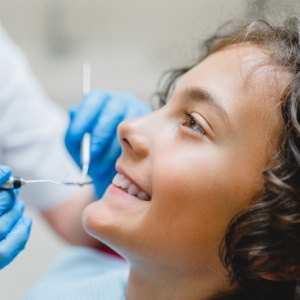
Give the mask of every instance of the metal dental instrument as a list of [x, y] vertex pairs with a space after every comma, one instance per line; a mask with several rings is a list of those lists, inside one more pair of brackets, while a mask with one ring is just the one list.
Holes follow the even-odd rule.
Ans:
[[81, 179], [80, 181], [82, 185], [83, 183], [87, 181], [88, 171], [90, 163], [90, 141], [91, 137], [89, 133], [85, 133], [83, 137], [83, 139], [81, 147], [81, 162], [82, 166]]
[[[91, 137], [90, 133], [85, 133], [83, 137], [83, 138], [81, 146], [81, 162], [82, 166], [81, 179], [80, 181], [82, 185], [83, 183], [87, 181], [88, 173], [90, 162], [90, 149]], [[82, 80], [83, 96], [85, 96], [90, 93], [91, 87], [91, 67], [90, 63], [86, 62], [83, 65], [83, 73]]]
[[82, 183], [80, 182], [71, 182], [66, 181], [60, 182], [59, 181], [44, 179], [46, 180], [40, 179], [42, 180], [26, 180], [20, 177], [12, 176], [11, 176], [7, 182], [2, 185], [0, 185], [0, 190], [5, 189], [12, 189], [19, 188], [25, 185], [26, 184], [46, 184], [65, 185], [74, 185], [81, 186], [90, 184], [94, 183], [91, 181], [86, 181]]
[[[73, 181], [61, 181], [61, 182], [49, 179], [26, 180], [20, 177], [15, 176], [11, 176], [7, 182], [0, 186], [0, 190], [7, 189], [12, 189], [19, 188], [27, 184], [48, 184], [76, 186], [82, 186], [94, 183], [91, 181], [87, 181], [88, 173], [90, 162], [90, 145], [91, 137], [90, 133], [85, 133], [82, 140], [81, 149], [81, 162], [82, 166], [81, 179], [79, 182]], [[87, 95], [91, 89], [91, 67], [90, 63], [86, 62], [83, 65], [83, 96]]]

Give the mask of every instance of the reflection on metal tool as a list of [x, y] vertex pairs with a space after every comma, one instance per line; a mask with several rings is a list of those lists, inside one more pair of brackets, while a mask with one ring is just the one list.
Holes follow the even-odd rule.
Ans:
[[83, 139], [81, 149], [81, 160], [82, 166], [81, 181], [80, 179], [81, 184], [84, 184], [87, 180], [88, 171], [90, 162], [90, 141], [91, 137], [89, 133], [85, 133]]
[[0, 189], [12, 189], [19, 188], [25, 185], [26, 184], [46, 184], [65, 185], [72, 185], [81, 186], [91, 184], [94, 182], [90, 181], [86, 181], [82, 183], [81, 182], [65, 181], [60, 182], [58, 181], [45, 179], [39, 180], [26, 180], [20, 177], [13, 176], [11, 177], [10, 177], [8, 181], [2, 185], [0, 185]]
[[[80, 181], [82, 185], [87, 179], [90, 162], [90, 149], [91, 137], [90, 133], [85, 133], [83, 137], [83, 138], [81, 146], [81, 162], [82, 166], [81, 179]], [[83, 65], [82, 83], [83, 95], [84, 96], [85, 96], [90, 93], [91, 87], [91, 66], [89, 62], [85, 62]]]

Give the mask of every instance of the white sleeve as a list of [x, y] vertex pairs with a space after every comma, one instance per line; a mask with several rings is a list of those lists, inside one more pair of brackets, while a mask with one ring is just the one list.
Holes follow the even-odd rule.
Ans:
[[[57, 105], [50, 101], [36, 80], [22, 52], [10, 39], [4, 30], [0, 28], [0, 125], [0, 163], [11, 167], [14, 175], [20, 176], [26, 179], [49, 179], [62, 180], [66, 178], [71, 179], [79, 179], [79, 171], [65, 150], [63, 142], [64, 134], [67, 123], [67, 114]], [[44, 184], [23, 186], [20, 196], [30, 205], [41, 210], [47, 210], [56, 206], [76, 192], [78, 188], [64, 187]]]

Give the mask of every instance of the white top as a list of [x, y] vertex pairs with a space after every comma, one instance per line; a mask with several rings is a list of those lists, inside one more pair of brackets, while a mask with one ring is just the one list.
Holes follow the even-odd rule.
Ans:
[[[61, 181], [68, 175], [67, 179], [79, 179], [79, 173], [77, 168], [65, 150], [63, 143], [65, 129], [68, 121], [67, 114], [57, 105], [50, 100], [39, 85], [30, 68], [21, 50], [15, 45], [0, 25], [0, 149], [0, 164], [11, 166], [14, 176], [20, 176], [26, 179], [53, 179]], [[63, 187], [43, 184], [37, 185], [24, 186], [19, 197], [23, 199], [30, 205], [41, 210], [51, 209], [66, 199], [74, 192], [75, 187]]]
[[59, 257], [36, 285], [26, 295], [22, 300], [113, 300], [125, 300], [125, 293], [129, 270], [129, 265], [124, 261], [120, 259], [96, 250], [82, 247], [72, 247], [71, 249]]

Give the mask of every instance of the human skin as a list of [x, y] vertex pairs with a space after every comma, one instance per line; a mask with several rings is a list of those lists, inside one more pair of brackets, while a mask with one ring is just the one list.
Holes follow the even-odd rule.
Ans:
[[[286, 85], [288, 76], [275, 72], [275, 67], [266, 66], [267, 53], [254, 46], [245, 44], [231, 46], [210, 55], [181, 78], [167, 104], [160, 109], [146, 116], [123, 122], [119, 125], [118, 132], [123, 151], [116, 165], [117, 169], [126, 174], [151, 196], [151, 201], [140, 200], [113, 186], [109, 186], [101, 201], [95, 202], [87, 207], [83, 216], [83, 224], [90, 234], [120, 252], [129, 262], [131, 267], [126, 295], [128, 300], [145, 299], [206, 299], [219, 292], [232, 289], [224, 267], [219, 256], [219, 249], [229, 223], [236, 214], [246, 209], [251, 200], [263, 185], [262, 171], [267, 167], [280, 142], [283, 124], [278, 97]], [[199, 101], [196, 91], [189, 93], [185, 91], [191, 88], [200, 88], [210, 94], [226, 113], [228, 117], [222, 117], [209, 101]], [[184, 113], [185, 109], [193, 115], [195, 122], [190, 123]]]

